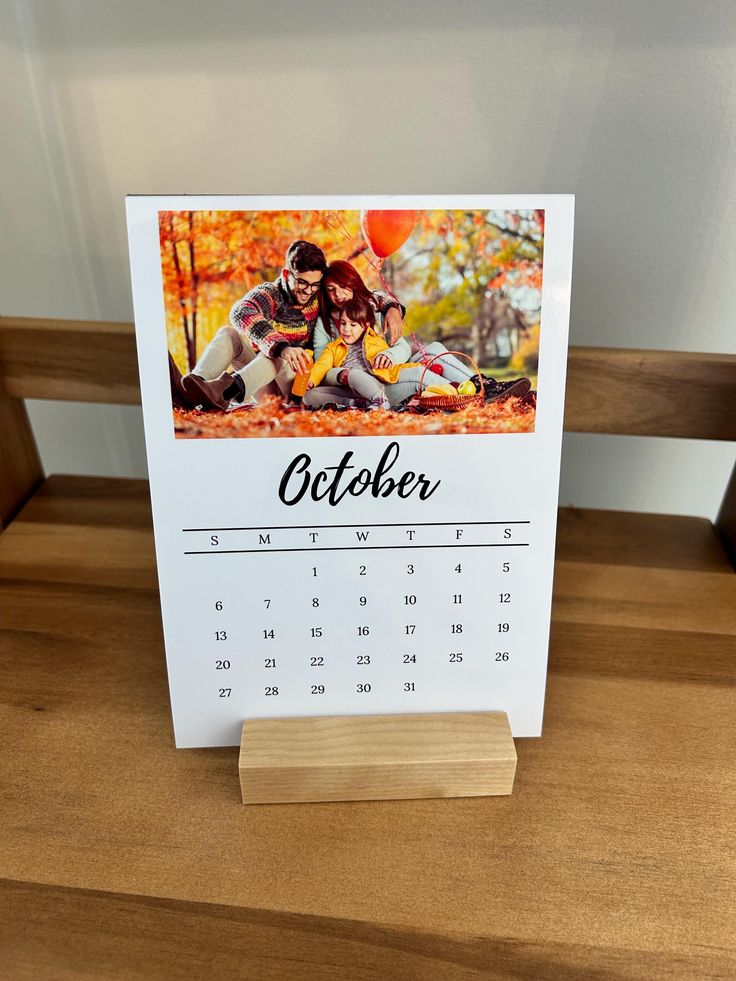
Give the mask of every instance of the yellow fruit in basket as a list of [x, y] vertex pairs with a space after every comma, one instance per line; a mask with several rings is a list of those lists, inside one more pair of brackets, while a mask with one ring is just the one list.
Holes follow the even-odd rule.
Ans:
[[457, 390], [459, 395], [472, 395], [476, 394], [476, 388], [474, 383], [471, 379], [467, 379], [467, 380], [461, 383]]
[[447, 396], [453, 396], [457, 394], [456, 390], [452, 385], [446, 384], [429, 385], [426, 391], [434, 395]]
[[424, 389], [421, 393], [420, 397], [424, 398], [431, 397], [435, 397], [436, 393], [428, 389]]

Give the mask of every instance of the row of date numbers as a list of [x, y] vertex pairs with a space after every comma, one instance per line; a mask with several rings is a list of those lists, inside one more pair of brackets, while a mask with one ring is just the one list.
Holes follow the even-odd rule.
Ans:
[[[314, 639], [320, 639], [326, 637], [323, 626], [314, 626], [309, 629], [309, 638]], [[371, 636], [371, 629], [369, 625], [358, 625], [356, 628], [358, 637], [364, 638]], [[275, 629], [263, 628], [262, 635], [262, 640], [275, 640], [277, 635]], [[214, 641], [223, 642], [229, 640], [227, 630], [214, 631]], [[458, 635], [463, 634], [463, 623], [454, 623], [449, 625], [451, 634]], [[497, 627], [497, 633], [510, 633], [510, 622], [498, 622]], [[404, 635], [413, 636], [416, 632], [417, 624], [404, 624]]]
[[[355, 690], [355, 694], [370, 694], [373, 690], [373, 685], [369, 682], [356, 683]], [[322, 695], [326, 694], [328, 690], [328, 686], [321, 684], [312, 684], [310, 687], [310, 694], [315, 695]], [[264, 697], [275, 697], [280, 695], [280, 689], [278, 685], [264, 686]], [[417, 692], [417, 683], [412, 681], [405, 681], [402, 686], [404, 692]], [[233, 692], [233, 688], [220, 688], [218, 691], [218, 698], [230, 698]]]
[[[496, 662], [508, 662], [511, 656], [508, 651], [496, 651], [491, 658]], [[326, 659], [322, 656], [312, 656], [310, 660], [309, 666], [315, 668], [326, 666]], [[462, 663], [464, 659], [464, 652], [449, 652], [448, 657], [448, 663]], [[215, 670], [231, 670], [232, 664], [229, 659], [215, 660]], [[371, 655], [356, 655], [356, 666], [371, 666]], [[419, 660], [417, 654], [403, 654], [401, 664], [417, 664]], [[264, 658], [264, 669], [274, 669], [278, 667], [277, 658]]]

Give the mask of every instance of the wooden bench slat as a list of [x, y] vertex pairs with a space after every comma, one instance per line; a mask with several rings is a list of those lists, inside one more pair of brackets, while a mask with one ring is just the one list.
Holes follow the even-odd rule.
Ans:
[[569, 351], [567, 393], [564, 428], [568, 431], [599, 433], [736, 440], [736, 355], [573, 347]]
[[33, 319], [0, 317], [0, 371], [4, 377], [7, 392], [15, 397], [117, 404], [137, 404], [141, 401], [134, 327], [131, 323]]

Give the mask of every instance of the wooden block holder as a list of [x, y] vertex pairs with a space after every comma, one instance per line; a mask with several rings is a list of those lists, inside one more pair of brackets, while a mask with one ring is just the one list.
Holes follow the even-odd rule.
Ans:
[[239, 764], [243, 804], [426, 798], [505, 795], [512, 793], [517, 757], [506, 713], [499, 712], [452, 713], [308, 717], [246, 720], [243, 725]]

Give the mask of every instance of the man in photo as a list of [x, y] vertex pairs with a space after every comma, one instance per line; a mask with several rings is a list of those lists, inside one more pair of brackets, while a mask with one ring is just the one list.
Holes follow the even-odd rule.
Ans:
[[327, 265], [322, 249], [310, 242], [298, 240], [290, 244], [286, 253], [284, 267], [276, 281], [258, 284], [234, 304], [230, 313], [230, 324], [219, 329], [199, 358], [191, 373], [181, 377], [177, 371], [171, 372], [173, 404], [224, 410], [233, 401], [252, 405], [258, 392], [274, 381], [284, 396], [289, 398], [296, 373], [309, 372], [312, 362], [304, 349], [310, 346], [314, 325], [319, 313], [319, 290]]

